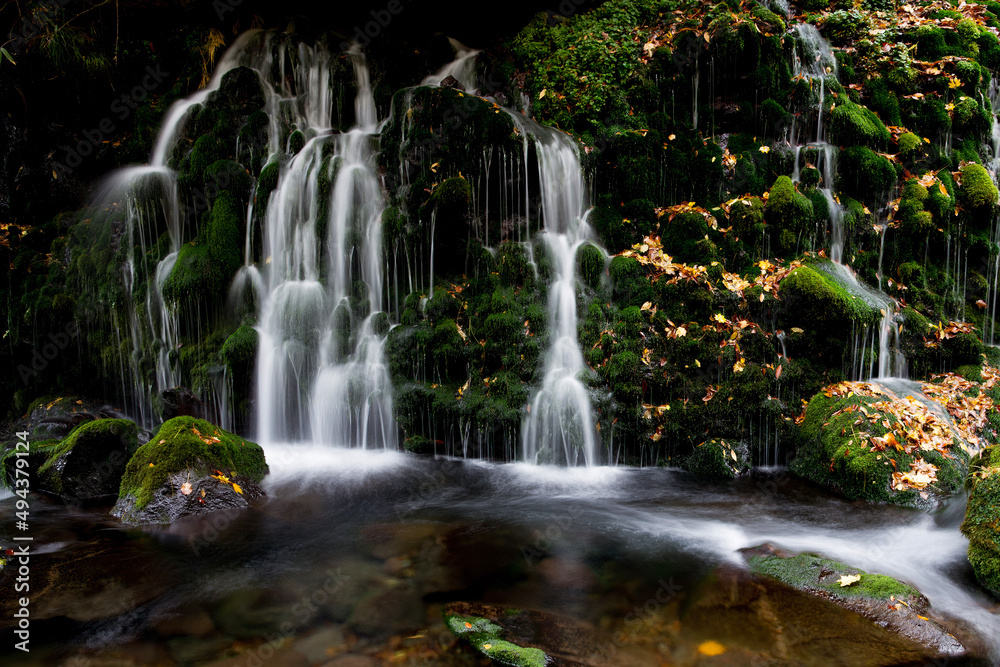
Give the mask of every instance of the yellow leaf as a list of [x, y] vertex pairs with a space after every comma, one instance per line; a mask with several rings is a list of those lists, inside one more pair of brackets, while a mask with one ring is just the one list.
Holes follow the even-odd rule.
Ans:
[[180, 491], [184, 495], [190, 495], [192, 492], [192, 486], [189, 482], [185, 482], [181, 487]]
[[765, 154], [769, 152], [770, 148], [767, 146], [761, 146], [759, 149], [760, 152]]
[[234, 491], [239, 494], [242, 495], [242, 491], [241, 487], [237, 484], [234, 483], [233, 486]]
[[543, 89], [540, 93], [539, 95], [539, 99], [540, 99], [544, 98], [547, 92], [547, 89]]
[[57, 180], [58, 178], [57, 172], [54, 170], [52, 170], [52, 173], [53, 179]]
[[861, 580], [861, 575], [843, 575], [838, 581], [841, 587], [846, 587], [851, 585]]
[[678, 327], [676, 331], [676, 335], [678, 338], [687, 336], [686, 335], [687, 331], [684, 327]]
[[796, 327], [794, 327], [790, 330], [794, 333], [798, 333], [799, 334], [804, 333], [804, 330], [800, 328]]
[[483, 644], [483, 649], [486, 650], [490, 649], [493, 646], [490, 644]]
[[154, 463], [150, 463], [149, 466], [150, 467], [154, 467]]
[[721, 655], [721, 654], [725, 653], [725, 647], [721, 644], [713, 640], [709, 640], [698, 645], [698, 652], [704, 655], [711, 656]]

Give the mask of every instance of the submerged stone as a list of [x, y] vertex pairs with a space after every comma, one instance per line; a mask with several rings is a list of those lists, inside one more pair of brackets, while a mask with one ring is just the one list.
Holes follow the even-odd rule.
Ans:
[[876, 625], [932, 651], [937, 656], [957, 657], [965, 654], [966, 649], [942, 623], [931, 617], [930, 605], [926, 597], [913, 587], [889, 576], [869, 573], [849, 565], [808, 553], [795, 554], [777, 549], [768, 543], [760, 546], [741, 550], [752, 573], [782, 582], [794, 589], [825, 599], [867, 618]]
[[140, 447], [128, 464], [119, 492], [119, 499], [111, 514], [130, 524], [170, 523], [182, 517], [216, 510], [247, 507], [252, 500], [263, 497], [264, 493], [259, 485], [269, 470], [261, 447], [202, 420], [189, 417], [177, 417], [166, 422], [147, 444]]

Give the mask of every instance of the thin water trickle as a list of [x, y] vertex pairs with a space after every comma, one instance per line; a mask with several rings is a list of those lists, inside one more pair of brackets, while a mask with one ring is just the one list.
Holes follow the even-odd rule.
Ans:
[[553, 263], [553, 279], [548, 289], [548, 318], [551, 342], [544, 358], [544, 376], [541, 387], [535, 393], [523, 425], [524, 459], [529, 462], [588, 466], [596, 464], [598, 440], [588, 391], [580, 377], [587, 368], [578, 341], [576, 291], [576, 254], [579, 247], [593, 238], [593, 233], [586, 220], [583, 179], [577, 146], [569, 136], [511, 114], [526, 136], [533, 136], [538, 157], [545, 245]]
[[480, 51], [468, 47], [452, 38], [447, 38], [455, 53], [455, 59], [447, 64], [434, 74], [427, 76], [421, 81], [421, 85], [438, 86], [451, 75], [462, 85], [464, 92], [475, 93], [477, 89], [476, 83], [476, 57]]

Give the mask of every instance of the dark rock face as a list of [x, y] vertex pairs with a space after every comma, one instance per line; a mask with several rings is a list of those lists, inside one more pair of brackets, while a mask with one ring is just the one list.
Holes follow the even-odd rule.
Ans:
[[116, 419], [101, 419], [84, 424], [53, 449], [48, 459], [38, 470], [39, 490], [47, 491], [68, 499], [89, 500], [116, 495], [128, 461], [138, 448], [138, 429], [133, 421]]
[[187, 387], [176, 387], [161, 392], [162, 406], [162, 416], [165, 421], [180, 416], [188, 416], [203, 419], [205, 415], [205, 406], [199, 397]]
[[442, 80], [440, 84], [442, 87], [446, 87], [455, 89], [460, 90], [464, 90], [464, 86], [453, 76], [449, 76]]
[[236, 491], [234, 486], [208, 474], [192, 469], [184, 469], [169, 476], [167, 482], [156, 491], [146, 506], [137, 509], [136, 497], [131, 493], [119, 499], [112, 511], [112, 515], [120, 519], [123, 523], [135, 525], [152, 524], [168, 524], [189, 516], [223, 510], [243, 509], [250, 506], [251, 501], [263, 498], [265, 494], [261, 487], [247, 477], [238, 476], [229, 480], [241, 489]]

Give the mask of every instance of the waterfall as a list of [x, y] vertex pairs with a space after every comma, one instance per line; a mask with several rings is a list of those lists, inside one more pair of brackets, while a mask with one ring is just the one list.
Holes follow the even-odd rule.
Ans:
[[538, 160], [545, 242], [553, 263], [553, 278], [548, 290], [548, 318], [551, 344], [545, 354], [542, 386], [535, 393], [523, 425], [524, 458], [529, 462], [592, 465], [596, 463], [597, 436], [588, 391], [579, 376], [587, 369], [578, 341], [576, 295], [576, 252], [579, 247], [594, 237], [584, 212], [584, 185], [577, 147], [570, 137], [560, 132], [540, 126], [511, 114], [526, 133], [534, 137]]
[[[265, 218], [266, 294], [261, 305], [259, 321], [260, 344], [257, 371], [258, 403], [258, 437], [263, 443], [285, 440], [311, 440], [316, 443], [395, 448], [397, 439], [392, 407], [392, 392], [383, 350], [389, 321], [382, 308], [384, 273], [381, 243], [382, 188], [375, 170], [373, 146], [377, 120], [365, 56], [355, 49], [350, 52], [358, 88], [355, 104], [356, 126], [340, 136], [321, 133], [330, 117], [307, 120], [316, 134], [281, 171], [277, 189], [271, 196]], [[312, 73], [308, 81], [325, 89], [326, 81]], [[324, 198], [328, 198], [329, 210], [324, 217]]]
[[[826, 201], [830, 212], [830, 257], [832, 264], [831, 275], [853, 294], [863, 298], [868, 305], [881, 311], [881, 320], [877, 332], [869, 332], [867, 327], [856, 333], [851, 372], [852, 378], [875, 377], [879, 379], [907, 377], [906, 360], [900, 349], [898, 328], [896, 324], [896, 302], [886, 294], [861, 283], [843, 257], [845, 239], [844, 230], [844, 211], [833, 192], [837, 149], [825, 141], [824, 106], [827, 77], [837, 80], [837, 63], [829, 44], [814, 25], [802, 23], [792, 27], [797, 46], [793, 51], [793, 75], [803, 77], [819, 90], [815, 140], [805, 146], [816, 153], [821, 180], [817, 188]], [[873, 347], [878, 340], [878, 365], [871, 364], [865, 369], [865, 351], [869, 346]], [[800, 163], [803, 146], [796, 144], [793, 180], [798, 181], [801, 172]], [[792, 140], [797, 140], [793, 129]], [[881, 266], [878, 273], [881, 283]]]
[[450, 76], [454, 77], [462, 86], [465, 92], [475, 93], [477, 88], [476, 83], [476, 57], [479, 51], [467, 47], [453, 38], [447, 38], [455, 53], [455, 59], [443, 67], [437, 72], [426, 77], [421, 81], [421, 85], [439, 86], [442, 81]]

